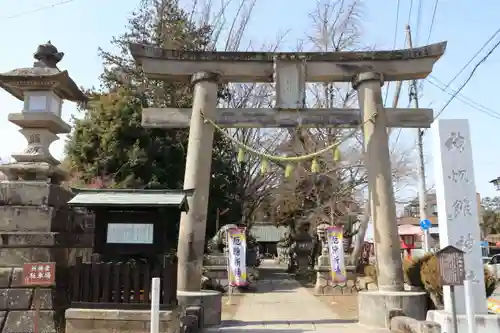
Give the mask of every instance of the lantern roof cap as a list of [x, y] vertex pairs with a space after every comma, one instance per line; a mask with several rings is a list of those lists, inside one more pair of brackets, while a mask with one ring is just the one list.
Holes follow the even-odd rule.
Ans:
[[49, 42], [39, 45], [33, 56], [37, 60], [32, 67], [19, 68], [0, 74], [0, 87], [7, 91], [12, 95], [20, 100], [24, 100], [26, 91], [52, 90], [57, 95], [61, 98], [75, 102], [87, 102], [87, 97], [70, 77], [66, 70], [61, 71], [57, 66], [64, 56], [64, 52], [59, 52], [57, 48]]

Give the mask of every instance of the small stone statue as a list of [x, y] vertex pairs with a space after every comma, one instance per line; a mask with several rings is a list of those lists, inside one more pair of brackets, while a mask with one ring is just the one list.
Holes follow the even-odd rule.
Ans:
[[328, 252], [327, 229], [330, 225], [324, 222], [317, 225], [315, 231], [315, 236], [313, 239], [313, 244], [310, 255], [310, 267], [315, 267], [318, 263], [317, 261], [320, 256], [328, 256]]
[[288, 269], [290, 269], [292, 265], [292, 260], [291, 249], [293, 241], [291, 236], [289, 232], [285, 232], [285, 233], [282, 239], [281, 238], [277, 245], [278, 255], [278, 256], [280, 263], [287, 265]]
[[221, 227], [214, 236], [208, 241], [207, 248], [207, 252], [211, 254], [223, 254], [225, 249], [227, 245], [227, 230], [234, 228], [238, 228], [238, 226], [234, 224], [229, 224]]
[[49, 40], [46, 44], [42, 44], [38, 46], [37, 50], [34, 54], [34, 58], [39, 61], [34, 65], [39, 67], [43, 66], [51, 68], [57, 68], [57, 63], [61, 61], [64, 56], [64, 52], [58, 52], [58, 50]]
[[331, 226], [327, 223], [319, 223], [316, 228], [316, 232], [318, 236], [318, 238], [321, 243], [321, 254], [324, 255], [328, 255], [328, 248], [327, 229]]

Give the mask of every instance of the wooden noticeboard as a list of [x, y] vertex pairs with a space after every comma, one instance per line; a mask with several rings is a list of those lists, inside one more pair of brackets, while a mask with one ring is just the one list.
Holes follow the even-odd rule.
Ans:
[[464, 252], [459, 249], [455, 247], [450, 245], [442, 249], [436, 253], [436, 255], [438, 262], [438, 267], [442, 283], [442, 285], [453, 286], [459, 286], [464, 284], [465, 277], [465, 273]]

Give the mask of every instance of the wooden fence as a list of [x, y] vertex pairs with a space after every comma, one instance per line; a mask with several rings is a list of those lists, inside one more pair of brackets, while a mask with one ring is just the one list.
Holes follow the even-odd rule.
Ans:
[[114, 309], [149, 309], [151, 305], [151, 277], [161, 277], [160, 309], [167, 310], [177, 307], [177, 258], [169, 256], [164, 256], [155, 265], [139, 261], [121, 262], [98, 262], [94, 257], [91, 263], [83, 263], [81, 258], [77, 258], [76, 264], [71, 267], [70, 284], [71, 307], [75, 308]]

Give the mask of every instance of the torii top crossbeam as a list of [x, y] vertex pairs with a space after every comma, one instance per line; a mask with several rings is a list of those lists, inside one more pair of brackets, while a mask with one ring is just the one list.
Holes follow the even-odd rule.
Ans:
[[412, 49], [381, 51], [347, 52], [288, 52], [284, 53], [266, 52], [230, 52], [208, 51], [188, 51], [167, 49], [139, 44], [131, 44], [130, 49], [133, 57], [142, 68], [148, 78], [182, 82], [190, 81], [193, 74], [199, 72], [219, 73], [221, 82], [273, 82], [274, 61], [300, 61], [305, 62], [305, 82], [349, 82], [355, 74], [368, 71], [383, 73], [385, 81], [393, 81], [422, 79], [429, 75], [435, 62], [443, 55], [446, 48], [446, 42], [442, 42]]

